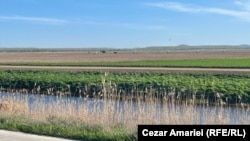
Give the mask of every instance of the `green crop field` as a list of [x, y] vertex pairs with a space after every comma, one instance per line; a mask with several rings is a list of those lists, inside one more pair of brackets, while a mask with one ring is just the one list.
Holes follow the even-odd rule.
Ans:
[[214, 68], [212, 67], [221, 68], [249, 68], [250, 66], [250, 58], [243, 58], [239, 59], [191, 59], [173, 60], [159, 60], [141, 61], [127, 62], [123, 62], [115, 63], [114, 66], [119, 66], [119, 64], [121, 64], [120, 66], [132, 66], [151, 67], [201, 67]]
[[188, 99], [203, 100], [208, 100], [212, 102], [218, 99], [226, 103], [250, 103], [250, 75], [218, 74], [177, 74], [155, 73], [114, 73], [92, 72], [67, 72], [45, 71], [9, 71], [11, 70], [3, 71], [0, 72], [0, 86], [2, 91], [15, 91], [23, 93], [32, 93], [41, 94], [58, 95], [98, 97], [134, 97], [166, 99], [173, 97], [182, 100]]

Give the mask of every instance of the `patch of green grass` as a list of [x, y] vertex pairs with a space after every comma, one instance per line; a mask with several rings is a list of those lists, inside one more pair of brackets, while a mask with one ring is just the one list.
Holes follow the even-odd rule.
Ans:
[[250, 66], [250, 58], [242, 58], [240, 59], [192, 59], [174, 60], [156, 60], [144, 61], [126, 62], [120, 64], [125, 65], [132, 66], [151, 67], [203, 67], [214, 68], [212, 67], [219, 68], [249, 68]]
[[131, 141], [136, 140], [136, 133], [132, 134], [130, 134], [122, 127], [112, 127], [111, 130], [105, 130], [105, 128], [97, 125], [96, 126], [92, 125], [92, 126], [87, 125], [82, 122], [64, 120], [59, 118], [53, 117], [48, 118], [47, 121], [37, 121], [26, 118], [19, 116], [1, 116], [1, 113], [0, 115], [0, 129], [2, 129], [14, 131], [19, 131], [27, 133], [57, 137], [63, 138], [80, 140], [89, 141]]
[[29, 66], [27, 65], [34, 66], [100, 66], [113, 67], [111, 66], [118, 67], [194, 67], [221, 68], [250, 68], [250, 58], [229, 58], [225, 59], [191, 59], [171, 60], [149, 60], [131, 61], [111, 62], [55, 62], [57, 63], [51, 62], [14, 62], [0, 63], [0, 65], [24, 65]]

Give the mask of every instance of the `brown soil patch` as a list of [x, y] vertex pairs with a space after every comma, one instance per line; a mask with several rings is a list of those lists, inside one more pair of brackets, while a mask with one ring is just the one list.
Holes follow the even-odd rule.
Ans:
[[39, 53], [35, 52], [23, 53], [0, 53], [0, 62], [99, 62], [118, 61], [122, 61], [145, 60], [159, 60], [182, 59], [195, 59], [218, 58], [243, 58], [250, 57], [250, 49], [245, 51], [205, 51], [201, 52], [191, 51], [168, 52], [136, 52], [138, 53], [130, 52], [117, 52], [116, 54], [112, 52], [105, 53], [81, 52], [53, 52]]

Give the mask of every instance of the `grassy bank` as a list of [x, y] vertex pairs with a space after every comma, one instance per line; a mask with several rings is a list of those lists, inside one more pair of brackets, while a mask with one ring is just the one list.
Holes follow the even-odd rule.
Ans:
[[250, 68], [250, 58], [228, 58], [224, 59], [189, 59], [169, 60], [151, 60], [131, 61], [111, 62], [58, 62], [54, 63], [48, 62], [12, 62], [0, 63], [0, 65], [13, 65], [42, 66], [106, 66], [127, 67], [189, 67], [210, 68]]
[[[94, 111], [89, 111], [86, 107], [82, 107], [77, 110], [72, 106], [77, 106], [72, 103], [68, 103], [64, 106], [64, 101], [58, 99], [55, 105], [51, 103], [47, 104], [43, 103], [41, 99], [36, 99], [35, 107], [29, 107], [29, 100], [18, 100], [14, 97], [9, 98], [0, 98], [0, 129], [15, 131], [19, 131], [27, 133], [57, 137], [63, 138], [80, 140], [87, 141], [131, 141], [136, 140], [136, 133], [135, 129], [129, 131], [127, 126], [122, 126], [116, 123], [107, 122], [110, 117], [102, 112], [102, 120], [97, 118], [101, 116], [96, 112], [100, 113], [99, 109], [91, 109]], [[107, 111], [108, 109], [104, 108], [105, 112], [110, 112], [111, 115], [113, 111]], [[95, 115], [87, 115], [91, 112]], [[110, 107], [112, 105], [106, 105]]]
[[33, 120], [29, 118], [25, 118], [21, 116], [12, 116], [6, 117], [0, 116], [0, 129], [8, 130], [13, 131], [18, 131], [26, 133], [56, 137], [70, 139], [88, 141], [132, 141], [136, 139], [135, 135], [131, 135], [124, 130], [123, 127], [110, 127], [109, 131], [105, 131], [107, 130], [103, 127], [97, 125], [95, 126], [88, 126], [83, 122], [78, 123], [67, 120], [62, 119], [55, 117], [51, 117], [44, 121], [39, 121]]

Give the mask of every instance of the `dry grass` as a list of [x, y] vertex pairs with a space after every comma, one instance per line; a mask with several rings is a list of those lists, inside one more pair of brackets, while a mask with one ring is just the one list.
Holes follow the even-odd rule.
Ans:
[[28, 113], [28, 104], [26, 102], [22, 101], [14, 102], [13, 99], [12, 99], [6, 98], [8, 99], [3, 99], [0, 103], [0, 112], [11, 113], [21, 115], [19, 114], [24, 115]]
[[15, 101], [14, 99], [9, 98], [0, 100], [0, 112], [3, 114], [21, 114], [28, 118], [46, 122], [47, 119], [51, 117], [57, 117], [66, 121], [77, 121], [86, 123], [88, 125], [96, 125], [104, 127], [109, 131], [109, 127], [113, 127], [119, 125], [123, 126], [131, 131], [135, 131], [138, 124], [250, 124], [250, 108], [244, 109], [235, 109], [231, 107], [208, 107], [204, 105], [200, 106], [194, 105], [177, 105], [170, 103], [160, 104], [156, 102], [152, 101], [145, 103], [141, 101], [137, 101], [137, 107], [135, 107], [135, 103], [131, 101], [122, 102], [118, 103], [114, 100], [102, 101], [98, 100], [90, 101], [83, 100], [82, 103], [90, 103], [88, 104], [79, 104], [75, 101], [66, 101], [59, 98], [55, 101], [50, 103], [45, 104], [42, 99], [37, 99], [33, 102], [35, 103], [32, 107], [28, 107], [28, 101], [26, 100]]

